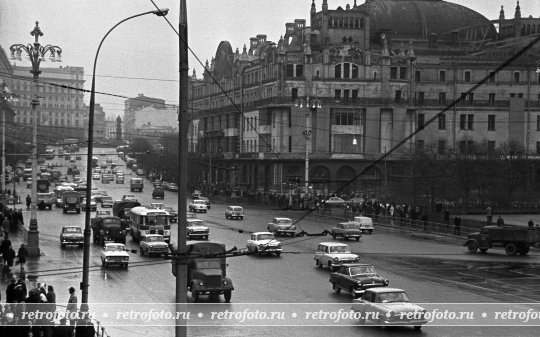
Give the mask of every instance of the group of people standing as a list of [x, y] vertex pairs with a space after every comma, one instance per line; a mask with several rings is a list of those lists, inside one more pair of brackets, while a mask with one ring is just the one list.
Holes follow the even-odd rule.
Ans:
[[24, 270], [25, 264], [29, 254], [25, 244], [21, 244], [16, 254], [13, 248], [12, 244], [7, 235], [6, 235], [2, 241], [0, 245], [0, 255], [2, 258], [3, 272], [10, 273], [14, 263], [19, 265], [21, 274]]

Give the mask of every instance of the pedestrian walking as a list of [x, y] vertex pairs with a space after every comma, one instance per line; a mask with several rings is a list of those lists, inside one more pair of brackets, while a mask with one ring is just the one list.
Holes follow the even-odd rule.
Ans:
[[2, 223], [3, 227], [4, 237], [7, 237], [11, 226], [11, 222], [8, 216], [5, 216], [3, 221]]
[[16, 299], [16, 290], [15, 292], [16, 281], [13, 277], [10, 281], [10, 282], [6, 289], [6, 303], [14, 303]]
[[487, 224], [490, 225], [492, 224], [492, 214], [493, 210], [491, 206], [489, 204], [487, 208], [486, 207], [486, 212]]
[[26, 260], [28, 256], [28, 252], [25, 246], [25, 244], [21, 244], [20, 248], [19, 248], [17, 256], [18, 258], [18, 262], [20, 265], [20, 272], [22, 273], [24, 270], [24, 266], [26, 262]]
[[49, 285], [47, 287], [47, 292], [46, 296], [47, 300], [50, 305], [50, 310], [53, 312], [57, 311], [56, 310], [56, 294], [55, 294], [53, 286]]
[[4, 266], [4, 270], [9, 273], [13, 264], [16, 254], [11, 245], [5, 250], [4, 254], [3, 252]]
[[71, 287], [70, 286], [69, 291], [70, 296], [69, 298], [66, 309], [67, 317], [69, 321], [71, 326], [75, 325], [75, 323], [77, 319], [77, 305], [78, 301], [77, 297], [75, 293], [75, 288]]
[[31, 202], [31, 198], [29, 194], [28, 196], [27, 194], [26, 201], [27, 210], [30, 209]]
[[445, 209], [444, 214], [444, 221], [446, 225], [446, 229], [448, 230], [449, 222], [450, 218], [450, 214], [448, 210], [449, 209]]
[[460, 235], [461, 223], [461, 219], [459, 214], [455, 216], [454, 221], [454, 234], [458, 235], [458, 236]]

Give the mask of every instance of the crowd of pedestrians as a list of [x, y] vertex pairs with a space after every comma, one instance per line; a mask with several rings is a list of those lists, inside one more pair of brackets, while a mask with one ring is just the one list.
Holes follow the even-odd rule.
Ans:
[[73, 287], [69, 288], [70, 296], [65, 310], [58, 310], [55, 291], [53, 286], [40, 283], [28, 290], [26, 281], [22, 278], [16, 279], [12, 277], [5, 291], [5, 304], [0, 304], [0, 336], [27, 337], [96, 337], [96, 331], [93, 323], [87, 312], [77, 310], [78, 300]]

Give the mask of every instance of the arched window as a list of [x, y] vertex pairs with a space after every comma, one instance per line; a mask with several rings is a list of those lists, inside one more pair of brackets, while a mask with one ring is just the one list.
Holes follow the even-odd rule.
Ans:
[[378, 73], [376, 72], [378, 71], [374, 71], [373, 74], [373, 79], [376, 80], [377, 80]]

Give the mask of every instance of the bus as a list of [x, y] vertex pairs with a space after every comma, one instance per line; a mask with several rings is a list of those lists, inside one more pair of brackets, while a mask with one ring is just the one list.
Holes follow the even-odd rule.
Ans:
[[92, 159], [92, 168], [95, 168], [99, 166], [99, 158], [95, 156], [93, 156]]
[[133, 207], [130, 211], [130, 231], [133, 242], [138, 242], [144, 239], [147, 234], [158, 234], [163, 235], [164, 239], [167, 243], [170, 243], [170, 232], [169, 213], [165, 210], [150, 208], [143, 206], [136, 207]]
[[74, 188], [73, 188], [69, 186], [65, 186], [59, 185], [60, 186], [56, 186], [54, 190], [54, 196], [56, 199], [56, 206], [60, 208], [61, 207], [63, 207], [63, 196], [64, 192], [69, 191], [74, 191]]

